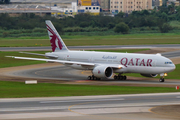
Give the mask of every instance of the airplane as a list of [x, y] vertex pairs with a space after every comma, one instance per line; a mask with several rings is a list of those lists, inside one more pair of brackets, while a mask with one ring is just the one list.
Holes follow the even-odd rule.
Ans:
[[[114, 77], [115, 80], [125, 80], [128, 78], [122, 74], [126, 73], [138, 73], [146, 77], [156, 77], [159, 73], [161, 77], [160, 76], [159, 82], [163, 82], [165, 81], [164, 76], [167, 76], [167, 72], [168, 73], [172, 71], [176, 68], [172, 61], [158, 53], [156, 54], [148, 54], [126, 53], [118, 53], [106, 52], [84, 51], [76, 51], [68, 50], [68, 49], [62, 39], [58, 33], [50, 20], [45, 21], [50, 41], [52, 49], [52, 52], [44, 53], [46, 54], [27, 53], [27, 54], [31, 54], [44, 56], [48, 58], [49, 59], [31, 58], [27, 57], [7, 56], [5, 57], [11, 57], [17, 59], [35, 60], [51, 62], [57, 62], [71, 67], [75, 69], [84, 70], [91, 70], [93, 74], [86, 79], [90, 80], [111, 79]], [[119, 75], [114, 75], [114, 73], [116, 73]]]

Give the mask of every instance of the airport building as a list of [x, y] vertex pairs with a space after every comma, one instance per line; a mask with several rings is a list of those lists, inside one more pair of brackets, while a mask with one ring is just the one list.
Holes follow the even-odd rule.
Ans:
[[[100, 11], [109, 13], [116, 14], [120, 12], [130, 13], [133, 11], [142, 10], [146, 9], [147, 10], [152, 9], [155, 7], [161, 6], [163, 4], [164, 0], [35, 0], [37, 1], [29, 0], [11, 0], [11, 5], [4, 7], [0, 7], [0, 12], [13, 12], [11, 13], [17, 12], [21, 13], [28, 12], [44, 13], [45, 15], [46, 11], [49, 15], [49, 13], [55, 16], [69, 15], [73, 15], [81, 13], [89, 13], [95, 15], [99, 15]], [[177, 5], [180, 2], [176, 0], [169, 0], [167, 3], [167, 4], [173, 2]]]
[[139, 11], [145, 9], [147, 10], [152, 9], [152, 0], [110, 0], [110, 11], [114, 14], [116, 14], [120, 12], [131, 13], [133, 11]]
[[77, 0], [77, 11], [78, 9], [77, 13], [89, 13], [95, 15], [99, 15], [100, 11], [100, 3], [99, 2], [101, 1], [97, 0]]
[[[29, 6], [45, 6], [43, 7], [49, 9], [48, 13], [51, 12], [51, 14], [55, 16], [68, 15], [74, 15], [80, 13], [87, 13], [87, 12], [94, 15], [99, 15], [100, 11], [100, 0], [35, 0], [37, 1], [29, 0], [11, 0], [11, 5], [7, 6], [3, 8], [3, 11], [0, 10], [0, 12], [12, 12], [16, 12], [17, 9], [19, 13], [20, 12], [22, 11], [20, 9], [16, 7], [16, 5], [20, 7], [20, 6], [24, 6], [22, 7], [23, 11], [21, 12], [30, 12], [29, 10]], [[31, 9], [31, 11], [32, 12], [36, 11], [34, 7], [34, 10]], [[39, 10], [38, 12], [44, 12], [40, 10]], [[6, 8], [8, 8], [8, 11], [7, 10]], [[11, 9], [12, 8], [14, 9]], [[16, 11], [13, 11], [14, 10]]]

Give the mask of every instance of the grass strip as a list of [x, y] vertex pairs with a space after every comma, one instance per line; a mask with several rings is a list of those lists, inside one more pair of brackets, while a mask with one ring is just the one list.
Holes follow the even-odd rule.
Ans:
[[113, 86], [85, 85], [74, 85], [60, 84], [46, 83], [42, 83], [27, 85], [24, 83], [20, 82], [16, 82], [0, 81], [0, 98], [13, 98], [32, 97], [48, 97], [67, 96], [77, 96], [96, 95], [110, 95], [127, 94], [131, 94], [150, 93], [157, 93], [176, 92], [180, 92], [177, 90], [174, 89], [176, 88], [158, 87], [137, 87], [117, 86]]
[[0, 68], [11, 67], [19, 66], [30, 65], [34, 64], [47, 63], [43, 61], [24, 60], [17, 59], [5, 57], [6, 56], [13, 56], [28, 57], [43, 58], [44, 58], [44, 57], [32, 55], [23, 54], [18, 52], [14, 52], [13, 50], [13, 52], [9, 52], [8, 50], [8, 52], [0, 51]]
[[[154, 33], [150, 34], [134, 34], [120, 35], [116, 35], [98, 36], [88, 36], [78, 35], [72, 36], [66, 35], [62, 35], [62, 38], [67, 46], [73, 46], [92, 45], [134, 45], [161, 44], [180, 44], [180, 40], [179, 42], [180, 37], [179, 33], [164, 33], [166, 34], [160, 33]], [[38, 46], [49, 46], [50, 44], [50, 40], [49, 42], [48, 36], [44, 37], [29, 37], [11, 38], [1, 38], [0, 41], [0, 47], [19, 47]]]

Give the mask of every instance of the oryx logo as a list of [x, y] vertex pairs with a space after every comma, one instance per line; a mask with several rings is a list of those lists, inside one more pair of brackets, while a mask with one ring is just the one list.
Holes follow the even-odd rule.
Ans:
[[102, 71], [98, 70], [98, 74], [102, 73], [100, 72]]
[[50, 41], [51, 43], [53, 53], [54, 52], [56, 48], [56, 47], [60, 49], [60, 51], [63, 47], [62, 44], [60, 40], [60, 38], [58, 38], [58, 37], [54, 31], [46, 24], [47, 28], [47, 30], [53, 35], [50, 35], [51, 39]]

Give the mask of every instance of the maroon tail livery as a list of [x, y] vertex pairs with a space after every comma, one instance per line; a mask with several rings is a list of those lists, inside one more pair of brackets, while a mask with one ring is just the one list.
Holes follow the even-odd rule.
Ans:
[[66, 46], [62, 40], [58, 33], [52, 24], [51, 21], [47, 20], [46, 22], [46, 26], [48, 31], [49, 36], [52, 48], [53, 53], [54, 52], [64, 50], [68, 50]]

